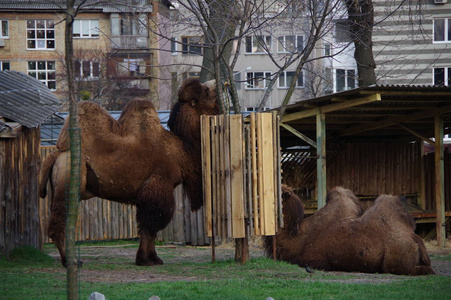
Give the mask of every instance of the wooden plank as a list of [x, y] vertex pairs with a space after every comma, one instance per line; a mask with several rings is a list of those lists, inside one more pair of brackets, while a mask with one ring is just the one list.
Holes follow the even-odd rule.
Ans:
[[232, 215], [233, 224], [232, 231], [232, 238], [245, 238], [245, 226], [244, 213], [245, 209], [244, 200], [244, 195], [243, 191], [244, 187], [243, 160], [243, 143], [239, 141], [243, 141], [243, 124], [241, 115], [229, 115], [230, 121], [230, 141], [234, 141], [230, 143], [230, 165], [231, 179], [230, 183], [231, 185]]
[[272, 115], [267, 113], [260, 113], [260, 132], [259, 141], [261, 141], [260, 147], [258, 147], [259, 156], [261, 157], [260, 164], [262, 176], [263, 194], [260, 195], [263, 201], [262, 201], [264, 221], [264, 235], [275, 235], [275, 211], [274, 184], [273, 180], [274, 170], [273, 159], [274, 161], [274, 156], [272, 144], [273, 139], [271, 138], [272, 132]]
[[283, 227], [282, 201], [281, 184], [281, 176], [282, 172], [281, 167], [281, 156], [280, 137], [279, 116], [274, 112], [272, 116], [273, 122], [273, 147], [275, 156], [274, 163], [274, 181], [277, 187], [275, 190], [275, 195], [276, 203], [277, 207], [276, 226], [275, 230], [278, 231], [278, 226]]
[[256, 147], [257, 149], [256, 122], [257, 122], [255, 113], [250, 113], [250, 139], [252, 162], [252, 179], [253, 185], [252, 189], [253, 211], [254, 229], [255, 229], [254, 233], [257, 235], [261, 235], [261, 230], [259, 217], [259, 213], [258, 196], [260, 188], [258, 185], [258, 175], [257, 162], [257, 158]]
[[443, 140], [444, 134], [443, 121], [443, 117], [439, 115], [434, 117], [435, 145], [435, 197], [437, 219], [436, 222], [437, 238], [437, 242], [438, 246], [445, 247], [446, 245], [446, 236], [445, 213], [444, 188], [444, 153]]
[[365, 104], [377, 101], [381, 101], [381, 95], [377, 93], [355, 99], [327, 105], [319, 108], [313, 108], [308, 110], [296, 112], [291, 114], [287, 114], [283, 116], [281, 122], [285, 123], [291, 121], [314, 116], [318, 114], [323, 113], [323, 114], [335, 111]]
[[230, 149], [231, 145], [230, 132], [229, 115], [223, 115], [223, 135], [221, 140], [223, 144], [222, 148], [224, 152], [223, 161], [224, 186], [224, 203], [226, 215], [226, 223], [227, 237], [233, 237], [232, 226], [232, 210], [231, 187], [231, 156]]
[[201, 122], [202, 138], [201, 142], [202, 152], [203, 176], [204, 202], [205, 223], [206, 231], [207, 236], [212, 237], [212, 198], [211, 196], [212, 192], [211, 155], [210, 122], [210, 117], [205, 115], [201, 115]]
[[284, 128], [307, 143], [308, 144], [315, 148], [317, 147], [317, 146], [316, 142], [312, 140], [308, 137], [297, 130], [289, 125], [284, 123], [280, 123], [280, 126]]
[[261, 235], [266, 235], [265, 219], [264, 192], [264, 180], [263, 176], [264, 172], [263, 165], [264, 164], [262, 152], [263, 144], [262, 125], [261, 127], [262, 119], [262, 114], [256, 114], [256, 135], [257, 145], [256, 149], [257, 155], [258, 188], [258, 196], [259, 220]]

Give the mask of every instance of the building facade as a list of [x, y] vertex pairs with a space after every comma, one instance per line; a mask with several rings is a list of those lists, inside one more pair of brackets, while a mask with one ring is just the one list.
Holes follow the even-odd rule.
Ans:
[[[159, 68], [154, 68], [161, 60], [158, 42], [153, 33], [161, 13], [168, 10], [168, 1], [156, 1], [138, 0], [136, 1], [124, 1], [124, 5], [98, 4], [94, 1], [88, 1], [78, 10], [73, 27], [74, 55], [73, 59], [77, 88], [81, 98], [98, 101], [111, 110], [120, 110], [125, 101], [138, 97], [151, 98], [157, 108], [162, 104], [165, 108], [170, 99], [165, 91], [160, 90], [157, 78], [160, 72]], [[36, 78], [48, 86], [56, 96], [63, 100], [67, 99], [67, 84], [65, 78], [65, 65], [64, 61], [65, 45], [64, 39], [65, 25], [65, 1], [38, 1], [19, 0], [15, 1], [0, 2], [0, 69], [19, 71]], [[160, 104], [160, 95], [165, 95], [162, 100]]]

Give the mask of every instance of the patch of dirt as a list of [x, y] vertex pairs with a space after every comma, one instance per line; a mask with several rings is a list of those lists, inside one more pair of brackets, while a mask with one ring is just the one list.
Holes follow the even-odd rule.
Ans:
[[[165, 266], [145, 267], [138, 267], [134, 265], [134, 260], [138, 246], [128, 247], [123, 245], [117, 246], [86, 246], [81, 248], [81, 258], [85, 266], [80, 271], [80, 280], [86, 282], [141, 282], [148, 283], [166, 281], [195, 281], [213, 279], [210, 277], [192, 276], [192, 274], [183, 274], [183, 265], [179, 275], [174, 275], [164, 268], [168, 266], [179, 265], [188, 262], [212, 262], [212, 252], [211, 247], [195, 247], [171, 244], [157, 247], [157, 252], [164, 261]], [[342, 277], [336, 279], [326, 279], [326, 281], [332, 282], [355, 283], [371, 283], [378, 284], [387, 283], [399, 280], [405, 280], [409, 277], [386, 274], [375, 274], [348, 272], [328, 272], [317, 271], [309, 276], [306, 274], [305, 280], [324, 280], [315, 275], [335, 275]], [[451, 253], [451, 240], [447, 240], [447, 248], [438, 247], [436, 241], [427, 242], [426, 246], [430, 255], [433, 268], [438, 275], [451, 277], [451, 261], [440, 258]], [[233, 242], [215, 247], [215, 253], [216, 261], [234, 259], [235, 251]], [[264, 251], [256, 244], [250, 243], [250, 258], [264, 257]], [[88, 267], [94, 263], [112, 266], [111, 270], [104, 268], [98, 270]], [[59, 260], [59, 253], [55, 250], [48, 253]], [[65, 273], [65, 269], [61, 268], [61, 273]], [[301, 267], [302, 272], [306, 272]], [[345, 279], [343, 277], [350, 277]]]

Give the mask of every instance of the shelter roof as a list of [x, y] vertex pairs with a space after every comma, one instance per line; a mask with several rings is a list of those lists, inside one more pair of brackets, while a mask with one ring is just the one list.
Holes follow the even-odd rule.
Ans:
[[303, 144], [301, 140], [292, 133], [293, 129], [315, 141], [316, 137], [316, 115], [324, 112], [326, 123], [326, 135], [328, 141], [402, 141], [406, 142], [420, 139], [429, 139], [434, 137], [434, 117], [439, 115], [443, 116], [445, 134], [451, 134], [451, 87], [427, 86], [392, 86], [374, 85], [372, 86], [359, 88], [297, 102], [287, 106], [282, 122], [282, 126], [286, 125], [285, 130], [281, 130], [281, 140], [286, 146]]
[[[51, 92], [42, 82], [30, 76], [20, 72], [14, 71], [0, 71], [0, 116], [24, 126], [31, 128], [37, 127], [45, 120], [59, 109], [61, 101], [55, 96]], [[0, 131], [6, 128], [6, 122], [0, 125]]]

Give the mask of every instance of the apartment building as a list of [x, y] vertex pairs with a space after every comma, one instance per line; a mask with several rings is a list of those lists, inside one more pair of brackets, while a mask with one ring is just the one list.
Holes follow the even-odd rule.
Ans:
[[[376, 63], [377, 84], [398, 85], [451, 85], [451, 4], [446, 0], [408, 1], [401, 4], [395, 1], [374, 0], [375, 24], [373, 31], [373, 50]], [[282, 21], [278, 27], [260, 28], [261, 34], [248, 34], [243, 39], [235, 69], [235, 78], [242, 110], [254, 110], [260, 103], [261, 96], [266, 90], [268, 80], [279, 70], [273, 60], [283, 60], [285, 55], [304, 48], [309, 35], [308, 25], [299, 26], [299, 24], [308, 24], [309, 13], [302, 12], [289, 26], [284, 26]], [[354, 48], [344, 7], [337, 6], [337, 12], [331, 15], [332, 20], [331, 25], [327, 32], [317, 44], [311, 56], [319, 59], [304, 66], [291, 102], [358, 87], [357, 66], [354, 57]], [[175, 66], [172, 72], [182, 78], [199, 75], [202, 59], [202, 32], [193, 27], [181, 28], [187, 24], [178, 20], [175, 24], [172, 48], [172, 60]], [[295, 69], [294, 65], [283, 72], [274, 87], [266, 107], [280, 107]], [[291, 6], [279, 18], [292, 18]], [[279, 13], [275, 5], [273, 12], [269, 7], [265, 13], [269, 16]]]
[[[387, 17], [387, 11], [393, 10], [395, 4], [390, 1], [375, 0], [374, 3], [376, 20], [381, 20], [375, 27], [373, 33], [374, 53], [377, 66], [376, 70], [379, 84], [428, 85], [451, 85], [451, 2], [446, 0], [440, 0], [414, 1], [410, 7], [406, 4], [400, 7], [392, 14]], [[419, 13], [411, 10], [412, 9], [420, 9]]]
[[[74, 56], [73, 60], [78, 91], [82, 99], [91, 99], [101, 102], [110, 110], [119, 110], [125, 101], [138, 97], [151, 98], [157, 108], [163, 105], [166, 110], [171, 99], [168, 91], [161, 88], [158, 82], [161, 70], [155, 67], [164, 59], [159, 50], [162, 46], [153, 33], [159, 21], [165, 15], [169, 5], [168, 1], [157, 1], [143, 0], [102, 2], [87, 0], [80, 8], [73, 25]], [[23, 0], [0, 1], [0, 69], [20, 71], [38, 79], [49, 87], [55, 95], [64, 101], [67, 97], [67, 84], [65, 80], [64, 46], [65, 18], [64, 6], [67, 1]], [[77, 1], [77, 6], [83, 1]]]

